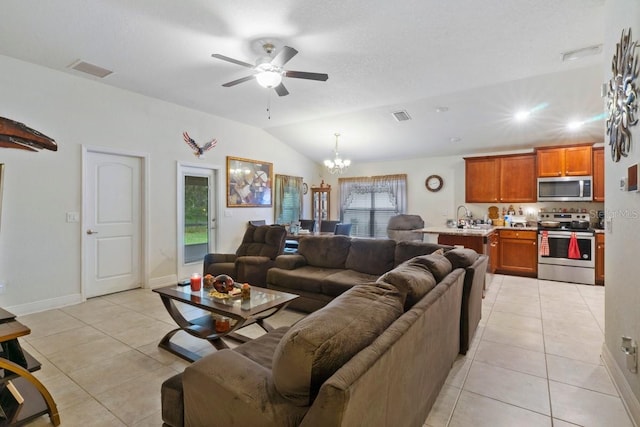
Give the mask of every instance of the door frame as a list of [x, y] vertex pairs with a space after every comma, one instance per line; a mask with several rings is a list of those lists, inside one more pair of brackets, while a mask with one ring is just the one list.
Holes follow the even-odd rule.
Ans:
[[[219, 230], [218, 226], [220, 217], [219, 213], [220, 187], [219, 183], [221, 166], [208, 164], [181, 161], [177, 161], [176, 166], [176, 260], [176, 271], [179, 280], [183, 278], [185, 266], [184, 259], [183, 246], [180, 241], [181, 231], [184, 227], [182, 215], [182, 208], [180, 205], [179, 191], [182, 191], [182, 168], [188, 168], [199, 169], [212, 173], [214, 181], [211, 185], [210, 192], [215, 192], [210, 198], [210, 214], [216, 218], [216, 226], [213, 232], [214, 248], [209, 250], [216, 251], [218, 246]], [[211, 227], [211, 223], [207, 226]]]
[[87, 209], [86, 204], [88, 200], [87, 193], [88, 190], [85, 177], [87, 172], [87, 158], [90, 153], [108, 154], [121, 156], [138, 158], [141, 163], [141, 185], [140, 240], [141, 260], [142, 264], [140, 270], [142, 288], [149, 288], [149, 238], [150, 234], [149, 229], [149, 208], [150, 154], [148, 153], [117, 148], [110, 148], [86, 145], [82, 145], [82, 157], [81, 178], [82, 182], [81, 197], [81, 227], [80, 231], [81, 235], [81, 264], [80, 268], [81, 284], [81, 297], [84, 302], [86, 299], [86, 291], [85, 287], [87, 283], [86, 272], [86, 242], [87, 237], [84, 231], [88, 227], [85, 220]]

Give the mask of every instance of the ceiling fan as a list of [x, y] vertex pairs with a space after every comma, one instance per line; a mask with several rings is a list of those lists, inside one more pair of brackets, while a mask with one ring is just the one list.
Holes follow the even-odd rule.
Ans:
[[228, 88], [255, 78], [260, 85], [266, 88], [273, 88], [279, 96], [287, 96], [289, 93], [282, 83], [282, 78], [285, 77], [324, 81], [328, 80], [328, 75], [323, 73], [318, 73], [284, 70], [283, 66], [295, 56], [299, 52], [297, 50], [288, 46], [284, 46], [274, 57], [271, 56], [276, 47], [271, 43], [266, 43], [262, 46], [268, 57], [261, 57], [256, 60], [256, 64], [254, 65], [219, 54], [212, 54], [212, 57], [236, 64], [253, 70], [253, 74], [221, 85]]

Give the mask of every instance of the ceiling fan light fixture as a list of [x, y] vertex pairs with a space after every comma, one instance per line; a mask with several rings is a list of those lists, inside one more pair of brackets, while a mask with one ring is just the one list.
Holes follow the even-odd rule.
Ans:
[[281, 84], [282, 80], [282, 74], [279, 72], [270, 70], [268, 71], [263, 71], [257, 74], [256, 77], [258, 84], [265, 88], [273, 88]]

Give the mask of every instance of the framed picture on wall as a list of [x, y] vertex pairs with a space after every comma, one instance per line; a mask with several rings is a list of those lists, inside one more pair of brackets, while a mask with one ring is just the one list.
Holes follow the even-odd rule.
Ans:
[[272, 163], [235, 157], [227, 156], [227, 207], [268, 207], [272, 206], [272, 197], [273, 167]]

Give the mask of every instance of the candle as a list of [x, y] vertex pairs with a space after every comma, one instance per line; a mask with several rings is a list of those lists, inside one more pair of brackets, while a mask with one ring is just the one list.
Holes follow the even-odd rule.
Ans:
[[199, 273], [193, 273], [191, 276], [190, 282], [191, 290], [194, 291], [200, 291], [202, 282], [202, 279]]

